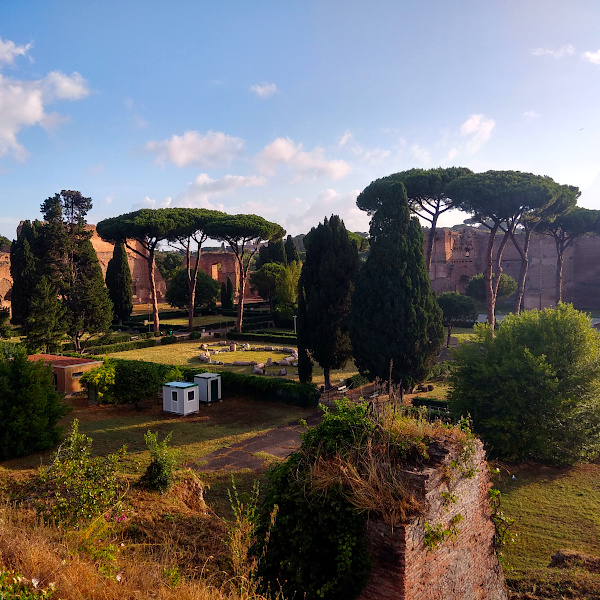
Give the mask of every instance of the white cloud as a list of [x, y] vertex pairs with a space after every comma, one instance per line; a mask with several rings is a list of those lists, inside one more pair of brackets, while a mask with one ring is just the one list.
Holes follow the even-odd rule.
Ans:
[[525, 111], [523, 114], [524, 117], [529, 119], [533, 119], [538, 118], [541, 116], [539, 113], [529, 110], [531, 111]]
[[[18, 134], [23, 128], [38, 125], [48, 129], [53, 128], [68, 119], [56, 113], [46, 113], [47, 105], [59, 100], [79, 100], [90, 94], [86, 80], [77, 72], [69, 76], [54, 70], [42, 80], [26, 81], [4, 77], [0, 72], [0, 157], [10, 155], [19, 160], [24, 160], [29, 153], [18, 140]], [[13, 42], [0, 40], [0, 62], [11, 63], [17, 55], [24, 55], [31, 46], [16, 46]]]
[[322, 177], [329, 177], [335, 180], [342, 178], [350, 172], [351, 168], [344, 160], [326, 160], [324, 149], [319, 147], [309, 152], [304, 151], [302, 144], [296, 144], [289, 138], [277, 138], [263, 149], [258, 158], [258, 164], [261, 172], [268, 175], [274, 175], [278, 166], [283, 165], [288, 167], [292, 172], [292, 178], [295, 182]]
[[594, 52], [584, 52], [582, 55], [582, 59], [592, 63], [593, 64], [600, 65], [600, 48], [598, 51]]
[[203, 135], [197, 131], [185, 131], [183, 136], [174, 135], [168, 140], [147, 142], [145, 148], [148, 152], [157, 154], [156, 163], [163, 165], [167, 162], [171, 162], [179, 167], [193, 165], [207, 167], [214, 167], [226, 164], [230, 164], [233, 159], [240, 154], [244, 146], [244, 141], [240, 138], [227, 135], [221, 132], [210, 131]]
[[573, 55], [575, 51], [574, 47], [570, 44], [567, 44], [556, 50], [540, 47], [536, 48], [531, 52], [535, 56], [550, 56], [554, 58], [564, 58], [562, 57]]
[[250, 90], [255, 93], [258, 97], [263, 98], [267, 98], [275, 94], [278, 90], [276, 84], [272, 83], [264, 83], [260, 84], [255, 84], [250, 87]]
[[350, 131], [346, 131], [342, 136], [338, 144], [339, 147], [343, 147], [353, 140], [353, 135]]
[[86, 81], [78, 72], [74, 72], [69, 76], [58, 71], [54, 71], [47, 75], [43, 82], [43, 86], [45, 97], [50, 101], [57, 100], [79, 100], [88, 96], [90, 92]]
[[420, 163], [425, 165], [429, 163], [430, 159], [430, 155], [428, 151], [424, 148], [417, 144], [413, 144], [410, 150], [413, 157]]
[[153, 209], [160, 208], [167, 208], [171, 206], [172, 198], [168, 197], [161, 201], [145, 196], [141, 201], [133, 205], [134, 210], [141, 208], [149, 208]]
[[455, 159], [458, 154], [458, 149], [454, 147], [449, 150], [449, 151], [445, 158], [441, 161], [443, 165], [451, 162]]
[[9, 40], [5, 41], [0, 36], [0, 64], [4, 63], [7, 64], [14, 64], [15, 57], [20, 56], [24, 56], [31, 47], [31, 44], [23, 45], [17, 45], [13, 42]]
[[212, 199], [226, 194], [230, 194], [240, 189], [260, 186], [264, 186], [267, 181], [264, 177], [256, 176], [248, 176], [226, 175], [219, 179], [213, 179], [206, 173], [201, 173], [187, 187], [184, 191], [177, 195], [173, 201], [173, 206], [212, 208], [213, 209], [224, 210], [222, 203], [217, 205], [212, 203]]
[[347, 194], [342, 195], [335, 189], [329, 188], [320, 192], [313, 203], [300, 215], [289, 215], [284, 221], [283, 225], [290, 234], [295, 235], [302, 233], [306, 233], [325, 218], [329, 218], [333, 214], [337, 214], [342, 218], [347, 229], [351, 231], [369, 232], [369, 216], [365, 212], [358, 209], [355, 202], [360, 190], [354, 190]]
[[371, 166], [377, 165], [387, 158], [392, 153], [388, 150], [385, 150], [381, 148], [367, 148], [354, 140], [354, 136], [350, 131], [346, 131], [339, 140], [338, 145], [339, 148], [345, 148], [349, 150], [353, 157], [357, 158], [360, 162], [365, 163]]
[[465, 146], [468, 152], [473, 153], [477, 152], [487, 141], [491, 136], [495, 123], [494, 119], [487, 118], [482, 114], [473, 114], [461, 126], [461, 133], [462, 135], [470, 138]]

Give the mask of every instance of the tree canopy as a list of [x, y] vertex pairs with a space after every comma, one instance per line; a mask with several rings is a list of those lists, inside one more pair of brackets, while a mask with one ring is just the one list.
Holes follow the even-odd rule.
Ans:
[[133, 307], [132, 278], [124, 243], [120, 241], [115, 243], [113, 255], [108, 264], [105, 279], [110, 298], [113, 304], [113, 319], [116, 323], [121, 324], [130, 317]]
[[[215, 305], [219, 296], [220, 288], [218, 282], [214, 280], [211, 276], [199, 270], [196, 275], [196, 288], [193, 295], [194, 301], [194, 311], [210, 307]], [[171, 280], [167, 289], [165, 299], [171, 306], [179, 308], [189, 308], [190, 296], [188, 288], [187, 273], [185, 269], [180, 269], [175, 274]]]
[[447, 327], [447, 346], [449, 348], [452, 329], [457, 323], [464, 322], [472, 322], [476, 320], [477, 316], [477, 311], [475, 301], [471, 297], [455, 292], [444, 292], [437, 297], [437, 301], [443, 313], [443, 325]]
[[[486, 287], [486, 298], [488, 322], [494, 331], [496, 294], [502, 272], [501, 262], [504, 249], [514, 230], [523, 215], [532, 211], [541, 211], [556, 201], [561, 189], [551, 178], [515, 171], [488, 171], [484, 173], [472, 174], [457, 178], [450, 182], [446, 188], [446, 194], [452, 198], [452, 206], [472, 215], [473, 219], [488, 229], [490, 233], [485, 259], [484, 275]], [[493, 253], [495, 239], [500, 230], [504, 233], [494, 260]]]
[[[388, 195], [389, 201], [384, 201], [371, 220], [370, 235], [370, 253], [357, 278], [349, 323], [355, 363], [361, 372], [373, 380], [377, 378], [398, 384], [401, 390], [410, 388], [426, 377], [442, 344], [443, 338], [442, 313], [431, 290], [424, 258], [424, 236], [418, 220], [410, 215], [407, 196], [402, 183], [396, 183], [397, 189]], [[385, 186], [384, 190], [390, 190], [392, 186]]]
[[556, 303], [562, 301], [562, 279], [564, 255], [565, 251], [571, 246], [576, 239], [594, 233], [600, 234], [600, 211], [587, 209], [580, 207], [576, 207], [571, 210], [559, 215], [552, 219], [543, 219], [540, 225], [540, 230], [554, 239], [557, 253], [556, 274]]
[[323, 369], [326, 389], [331, 387], [330, 370], [342, 368], [352, 356], [352, 347], [346, 324], [346, 320], [349, 314], [354, 283], [359, 267], [358, 252], [355, 244], [350, 238], [342, 220], [337, 215], [333, 215], [311, 230], [304, 239], [306, 250], [306, 259], [303, 264], [299, 282], [299, 291], [303, 298], [303, 302], [299, 308], [297, 324], [299, 342]]
[[456, 415], [471, 415], [474, 431], [481, 435], [495, 456], [507, 460], [525, 460], [536, 459], [559, 464], [568, 464], [597, 457], [600, 452], [600, 336], [592, 327], [588, 316], [575, 310], [572, 306], [560, 303], [556, 309], [532, 310], [505, 316], [494, 339], [488, 326], [476, 326], [474, 343], [462, 344], [456, 352], [449, 399]]
[[[448, 195], [446, 189], [448, 184], [455, 179], [473, 173], [470, 169], [462, 167], [439, 168], [426, 170], [416, 168], [390, 175], [375, 181], [362, 191], [357, 198], [357, 207], [373, 215], [389, 195], [381, 190], [386, 185], [394, 185], [393, 189], [400, 190], [395, 184], [402, 183], [406, 191], [410, 211], [430, 224], [425, 255], [427, 271], [431, 268], [433, 244], [439, 216], [452, 208], [452, 201]], [[402, 196], [397, 196], [396, 200], [402, 203]]]
[[[103, 240], [114, 243], [123, 241], [127, 247], [141, 257], [147, 262], [153, 312], [154, 329], [155, 333], [160, 331], [154, 272], [155, 262], [155, 253], [158, 243], [169, 238], [179, 231], [182, 225], [179, 210], [167, 208], [163, 209], [142, 209], [100, 221], [96, 227], [98, 234]], [[141, 252], [135, 245], [128, 244], [130, 239], [138, 242], [146, 253]]]
[[[471, 278], [467, 283], [465, 290], [465, 295], [478, 302], [486, 302], [486, 293], [485, 282], [483, 274], [479, 273]], [[517, 291], [517, 284], [513, 277], [505, 273], [501, 273], [496, 297], [497, 301], [504, 301]]]
[[244, 296], [248, 281], [250, 265], [252, 259], [258, 251], [262, 242], [277, 242], [285, 235], [285, 231], [280, 225], [266, 220], [258, 215], [240, 214], [236, 215], [226, 215], [211, 223], [211, 237], [226, 242], [231, 248], [236, 258], [240, 273], [238, 304], [238, 313], [236, 327], [238, 332], [241, 332], [243, 317]]

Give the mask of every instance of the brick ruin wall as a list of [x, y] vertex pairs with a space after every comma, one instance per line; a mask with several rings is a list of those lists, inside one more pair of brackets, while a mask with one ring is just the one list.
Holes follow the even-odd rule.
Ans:
[[[483, 271], [488, 232], [470, 228], [456, 230], [441, 228], [436, 231], [430, 277], [432, 287], [436, 292], [453, 291], [464, 292], [467, 281], [474, 275]], [[600, 235], [577, 239], [565, 254], [563, 277], [563, 298], [581, 309], [600, 309]], [[556, 293], [556, 249], [552, 237], [534, 235], [530, 245], [529, 268], [525, 288], [524, 303], [526, 309], [553, 306]], [[201, 269], [220, 283], [230, 277], [236, 290], [239, 278], [239, 270], [232, 254], [225, 252], [208, 252], [201, 255]], [[146, 262], [138, 255], [127, 248], [128, 259], [133, 281], [134, 303], [150, 303], [149, 277]], [[0, 306], [10, 306], [10, 291], [12, 284], [9, 252], [0, 250]], [[89, 225], [93, 233], [92, 244], [96, 250], [103, 273], [112, 257], [113, 245], [104, 241], [96, 234], [95, 226]], [[520, 256], [510, 241], [503, 254], [502, 270], [517, 279], [520, 269]], [[167, 285], [155, 268], [156, 285], [159, 301], [163, 301]], [[255, 297], [248, 285], [246, 297]], [[141, 247], [137, 244], [136, 249], [142, 251]]]
[[[430, 277], [432, 288], [435, 292], [454, 291], [463, 292], [469, 278], [484, 271], [484, 261], [489, 236], [488, 232], [470, 228], [455, 230], [441, 228], [436, 231]], [[600, 309], [600, 236], [592, 235], [575, 240], [564, 256], [563, 279], [563, 299], [580, 309]], [[528, 272], [525, 284], [524, 305], [526, 309], [554, 306], [556, 294], [556, 248], [553, 238], [541, 235], [533, 235], [530, 243]], [[517, 279], [520, 273], [521, 257], [510, 240], [503, 253], [502, 271]], [[497, 236], [494, 251], [495, 252], [502, 236]]]
[[[358, 600], [507, 600], [503, 573], [497, 559], [494, 547], [494, 526], [492, 522], [489, 495], [490, 481], [482, 443], [477, 439], [473, 460], [478, 470], [473, 478], [460, 478], [449, 484], [444, 474], [451, 468], [450, 461], [456, 457], [449, 452], [438, 466], [406, 474], [415, 485], [417, 498], [421, 501], [423, 512], [404, 525], [391, 527], [380, 520], [370, 520], [367, 526], [368, 545], [373, 562], [367, 585]], [[459, 514], [465, 518], [458, 524], [459, 532], [454, 539], [444, 541], [435, 550], [425, 544], [425, 522], [435, 527], [439, 522], [446, 529], [452, 518]], [[442, 492], [456, 494], [457, 504], [444, 502]]]

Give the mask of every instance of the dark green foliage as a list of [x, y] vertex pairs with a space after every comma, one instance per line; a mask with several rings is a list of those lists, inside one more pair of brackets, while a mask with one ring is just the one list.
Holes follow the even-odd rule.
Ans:
[[443, 325], [448, 328], [447, 345], [449, 348], [451, 334], [453, 327], [460, 322], [474, 322], [477, 317], [477, 308], [473, 298], [456, 292], [444, 292], [437, 297], [438, 304], [442, 310], [443, 316]]
[[13, 336], [13, 331], [9, 324], [10, 313], [10, 309], [6, 308], [0, 308], [0, 338], [9, 338]]
[[151, 457], [151, 461], [139, 482], [140, 486], [162, 494], [168, 491], [172, 485], [175, 465], [177, 461], [178, 451], [167, 446], [173, 433], [169, 433], [160, 443], [158, 440], [158, 433], [153, 433], [149, 430], [144, 437], [147, 446]]
[[507, 315], [493, 338], [489, 327], [475, 326], [476, 338], [474, 343], [461, 345], [455, 353], [449, 398], [453, 412], [457, 415], [470, 414], [475, 432], [481, 435], [494, 455], [504, 460], [528, 460], [532, 458], [559, 464], [567, 464], [596, 458], [600, 450], [600, 336], [591, 326], [589, 317], [562, 303], [555, 309], [526, 311], [519, 315]]
[[0, 248], [6, 247], [6, 246], [10, 247], [12, 243], [6, 236], [2, 235], [0, 235]]
[[[216, 304], [219, 294], [219, 284], [209, 275], [200, 270], [197, 273], [194, 301], [194, 309], [198, 310], [211, 307]], [[189, 295], [187, 277], [187, 272], [183, 269], [176, 272], [170, 282], [166, 292], [165, 299], [171, 306], [179, 308], [187, 308], [189, 303]]]
[[254, 331], [250, 332], [243, 332], [229, 331], [227, 334], [227, 339], [238, 341], [249, 341], [253, 340], [265, 343], [270, 342], [276, 344], [294, 344], [297, 339], [296, 335], [291, 332], [287, 334], [281, 332], [277, 333], [262, 333]]
[[170, 281], [178, 270], [182, 267], [184, 255], [180, 252], [176, 252], [170, 251], [168, 252], [156, 252], [155, 255], [156, 266], [165, 281]]
[[64, 292], [66, 313], [67, 332], [73, 341], [76, 351], [81, 351], [81, 338], [86, 333], [92, 335], [109, 330], [113, 315], [113, 306], [109, 297], [97, 256], [90, 240], [86, 238], [79, 242], [73, 256], [73, 262], [75, 266], [75, 276], [70, 289]]
[[129, 318], [133, 309], [132, 277], [128, 262], [127, 254], [123, 242], [119, 241], [115, 245], [112, 257], [107, 266], [106, 277], [106, 284], [109, 296], [113, 304], [113, 321], [119, 324], [121, 324]]
[[[425, 379], [441, 347], [443, 338], [442, 313], [431, 290], [423, 253], [424, 239], [422, 229], [416, 218], [411, 218], [405, 191], [394, 190], [387, 186], [383, 191], [390, 194], [391, 201], [383, 203], [372, 218], [370, 232], [370, 254], [359, 274], [352, 300], [352, 311], [349, 322], [355, 363], [360, 371], [372, 380], [379, 378], [385, 381], [391, 377], [392, 382], [406, 389]], [[405, 202], [396, 201], [400, 195]]]
[[177, 342], [177, 337], [173, 335], [168, 335], [170, 336], [162, 337], [161, 340], [161, 345], [168, 345], [173, 344]]
[[285, 267], [282, 263], [270, 262], [261, 266], [260, 269], [250, 274], [250, 285], [252, 289], [256, 290], [261, 297], [268, 302], [272, 311], [273, 308], [273, 300], [281, 287], [285, 273]]
[[288, 264], [300, 260], [298, 250], [293, 237], [290, 235], [288, 235], [285, 242], [285, 253]]
[[10, 348], [0, 348], [0, 461], [49, 449], [61, 439], [61, 429], [58, 425], [59, 420], [67, 411], [67, 407], [62, 402], [62, 395], [54, 391], [52, 369], [41, 362], [29, 362], [24, 352], [14, 346]]
[[115, 397], [118, 403], [135, 403], [136, 407], [138, 406], [140, 401], [145, 399], [152, 398], [156, 396], [163, 381], [162, 375], [166, 373], [161, 373], [149, 363], [142, 361], [115, 361]]
[[151, 334], [153, 338], [127, 342], [123, 342], [101, 346], [96, 346], [89, 348], [86, 352], [92, 355], [101, 355], [119, 352], [141, 348], [152, 347], [158, 343], [158, 340], [154, 338], [154, 334]]
[[235, 306], [234, 300], [235, 300], [234, 290], [232, 281], [228, 276], [227, 280], [226, 291], [226, 305], [222, 305], [222, 308], [234, 310]]
[[[479, 302], [485, 302], [486, 300], [485, 282], [483, 273], [479, 273], [471, 278], [467, 283], [465, 291], [466, 296], [468, 296]], [[509, 275], [502, 273], [499, 281], [496, 299], [499, 302], [508, 298], [517, 290], [517, 282]]]
[[57, 289], [46, 276], [42, 276], [35, 288], [35, 293], [29, 304], [29, 314], [26, 318], [24, 324], [27, 337], [25, 341], [29, 353], [33, 354], [38, 352], [49, 353], [55, 353], [61, 349], [66, 330], [65, 313], [65, 308], [59, 299]]
[[35, 295], [35, 289], [43, 273], [42, 265], [38, 265], [38, 256], [42, 256], [44, 251], [41, 232], [43, 225], [37, 220], [33, 222], [29, 221], [24, 222], [17, 240], [12, 244], [10, 252], [10, 270], [13, 281], [11, 296], [12, 322], [19, 325], [24, 325], [27, 317], [30, 313], [30, 306], [31, 300]]
[[342, 220], [335, 214], [331, 218], [309, 232], [303, 240], [307, 250], [299, 281], [299, 288], [303, 301], [299, 303], [297, 324], [298, 338], [301, 344], [324, 370], [326, 388], [330, 388], [330, 370], [342, 368], [352, 356], [352, 347], [346, 324], [346, 320], [350, 312], [350, 306], [354, 283], [359, 267], [357, 247], [350, 239]]
[[267, 493], [260, 508], [258, 540], [264, 539], [274, 505], [278, 506], [276, 518], [270, 533], [265, 555], [261, 559], [258, 573], [264, 585], [274, 589], [280, 585], [285, 598], [328, 599], [355, 598], [364, 585], [370, 569], [370, 561], [367, 553], [364, 530], [367, 515], [353, 508], [339, 485], [332, 486], [326, 493], [312, 492], [310, 482], [310, 469], [319, 457], [330, 458], [337, 454], [344, 455], [365, 440], [374, 429], [374, 424], [366, 415], [366, 407], [340, 404], [337, 414], [326, 412], [322, 421], [304, 435], [302, 448], [268, 473]]

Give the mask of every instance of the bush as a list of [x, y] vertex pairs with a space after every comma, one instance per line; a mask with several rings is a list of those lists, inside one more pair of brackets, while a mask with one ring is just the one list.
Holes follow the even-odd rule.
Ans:
[[168, 345], [173, 344], [177, 342], [177, 337], [173, 335], [168, 335], [170, 336], [163, 337], [161, 340], [161, 345]]
[[173, 472], [177, 461], [178, 451], [167, 446], [173, 433], [169, 433], [160, 443], [158, 440], [158, 433], [153, 433], [149, 430], [144, 437], [147, 446], [151, 456], [151, 461], [145, 472], [140, 479], [139, 484], [144, 488], [162, 493], [165, 493], [171, 487], [173, 479]]
[[142, 361], [115, 360], [115, 397], [118, 403], [135, 403], [137, 408], [140, 401], [144, 399], [156, 396], [164, 380], [164, 376], [171, 367], [166, 365], [159, 365]]
[[157, 343], [152, 333], [152, 338], [128, 342], [126, 342], [104, 346], [97, 346], [90, 349], [87, 353], [91, 355], [100, 355], [141, 348], [152, 347]]
[[264, 343], [269, 342], [277, 344], [297, 344], [297, 338], [296, 334], [292, 332], [288, 335], [280, 334], [258, 333], [254, 332], [250, 333], [242, 333], [231, 331], [227, 333], [227, 339], [238, 341], [259, 341]]
[[455, 361], [451, 378], [450, 405], [456, 415], [470, 414], [475, 432], [479, 433], [499, 458], [507, 460], [537, 459], [557, 464], [567, 464], [594, 459], [600, 452], [600, 335], [591, 328], [590, 317], [561, 302], [556, 309], [526, 311], [519, 315], [507, 315], [495, 335], [484, 325], [475, 326], [475, 343], [461, 345], [454, 354]]
[[194, 340], [201, 339], [202, 335], [203, 334], [199, 331], [198, 331], [195, 330], [190, 333], [189, 338], [190, 340]]
[[36, 362], [28, 361], [25, 352], [19, 346], [12, 344], [3, 344], [0, 348], [0, 460], [23, 456], [48, 449], [55, 445], [62, 438], [62, 429], [58, 426], [59, 420], [67, 413], [68, 408], [62, 401], [63, 395], [55, 391], [53, 381], [52, 368], [40, 361]]
[[369, 379], [363, 375], [359, 373], [347, 378], [345, 381], [346, 386], [351, 389], [355, 389], [363, 386], [369, 383]]
[[88, 392], [91, 401], [93, 395], [96, 394], [98, 400], [102, 403], [109, 403], [114, 401], [115, 371], [115, 367], [113, 363], [107, 359], [102, 366], [93, 369], [85, 373], [80, 379], [80, 383], [88, 386]]
[[46, 521], [71, 526], [90, 520], [105, 511], [119, 509], [122, 495], [126, 487], [118, 478], [118, 466], [125, 454], [124, 446], [117, 454], [110, 454], [106, 457], [91, 457], [91, 449], [92, 439], [79, 432], [78, 421], [74, 420], [71, 430], [65, 441], [58, 449], [49, 468], [38, 476], [38, 489], [44, 489], [43, 497], [37, 502], [38, 511]]

